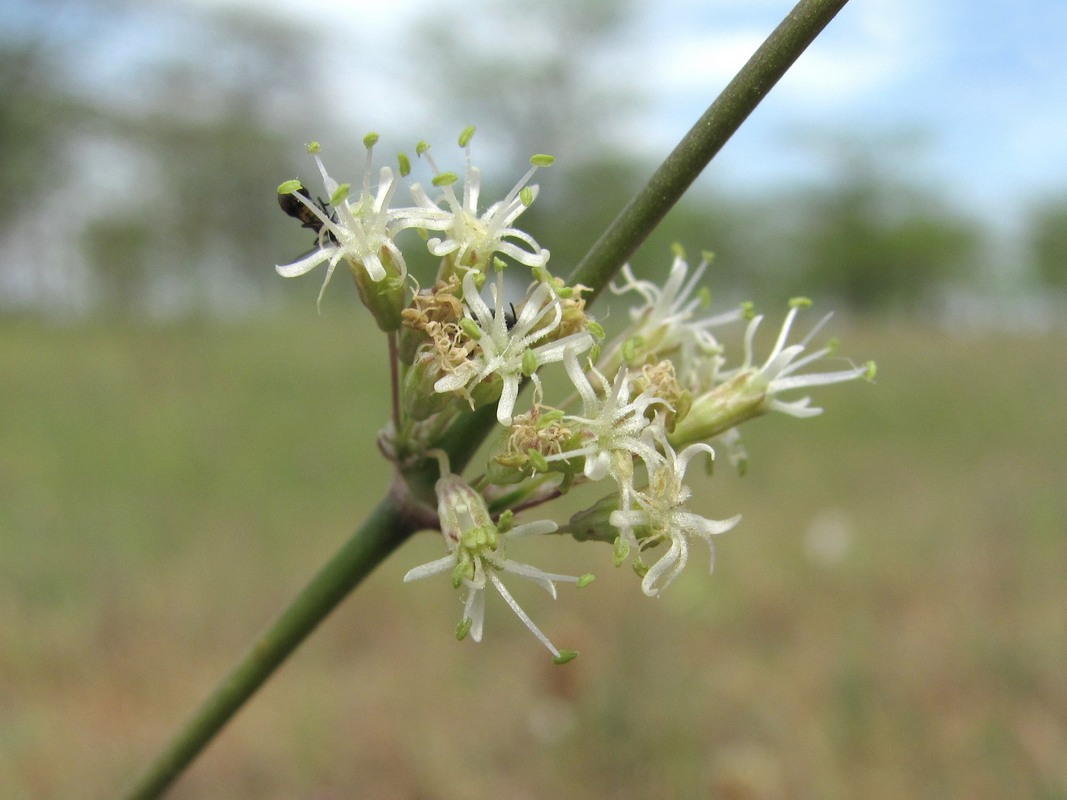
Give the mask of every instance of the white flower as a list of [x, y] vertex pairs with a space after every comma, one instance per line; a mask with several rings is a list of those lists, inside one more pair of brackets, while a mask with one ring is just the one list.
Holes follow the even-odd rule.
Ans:
[[[867, 364], [843, 370], [802, 374], [796, 374], [805, 367], [831, 353], [832, 347], [825, 347], [801, 356], [809, 343], [831, 316], [827, 314], [800, 343], [786, 346], [788, 335], [800, 308], [811, 304], [805, 298], [797, 298], [792, 302], [775, 344], [766, 360], [747, 383], [746, 392], [761, 393], [764, 397], [762, 402], [763, 410], [776, 411], [797, 417], [809, 417], [821, 414], [822, 408], [810, 407], [810, 396], [788, 402], [779, 399], [776, 395], [795, 389], [849, 381], [873, 373], [873, 364]], [[736, 370], [720, 375], [725, 381], [738, 374], [753, 370], [753, 339], [763, 316], [759, 315], [751, 320], [744, 337], [744, 363]]]
[[708, 265], [707, 257], [702, 261], [687, 282], [688, 264], [681, 256], [676, 255], [667, 280], [662, 289], [652, 282], [635, 278], [629, 265], [624, 265], [622, 271], [625, 282], [620, 285], [613, 283], [608, 286], [617, 295], [633, 290], [645, 298], [645, 304], [630, 309], [631, 326], [622, 336], [625, 340], [640, 341], [640, 352], [655, 355], [655, 361], [678, 352], [676, 368], [680, 377], [692, 386], [695, 378], [694, 371], [700, 361], [719, 355], [723, 349], [709, 329], [740, 319], [742, 314], [739, 308], [717, 315], [700, 317], [699, 313], [707, 303], [707, 295], [695, 291]]
[[466, 329], [478, 346], [465, 363], [436, 381], [434, 388], [439, 393], [458, 392], [469, 398], [472, 390], [477, 384], [495, 374], [503, 378], [503, 386], [497, 409], [497, 417], [501, 424], [510, 425], [522, 375], [530, 375], [539, 365], [561, 361], [567, 348], [580, 352], [588, 350], [594, 343], [592, 335], [583, 331], [537, 346], [533, 345], [549, 336], [559, 325], [563, 313], [559, 299], [549, 282], [539, 282], [523, 303], [521, 310], [510, 326], [504, 297], [503, 272], [497, 270], [497, 279], [491, 290], [495, 310], [491, 309], [479, 295], [474, 272], [468, 272], [463, 279], [463, 298], [470, 323]]
[[610, 474], [616, 481], [624, 500], [632, 492], [633, 459], [636, 455], [647, 463], [659, 456], [642, 433], [653, 423], [646, 414], [651, 405], [664, 402], [646, 390], [632, 398], [628, 369], [622, 365], [609, 388], [603, 374], [593, 371], [604, 390], [602, 395], [597, 393], [579, 364], [578, 353], [568, 348], [563, 359], [566, 371], [581, 398], [583, 407], [582, 415], [568, 415], [563, 418], [569, 428], [579, 433], [582, 443], [579, 447], [546, 457], [550, 461], [584, 457], [584, 473], [589, 480], [598, 481]]
[[833, 371], [798, 374], [801, 370], [832, 352], [831, 346], [805, 353], [808, 343], [828, 319], [829, 314], [799, 343], [791, 345], [786, 344], [793, 323], [800, 307], [810, 304], [805, 298], [793, 300], [775, 344], [762, 366], [754, 365], [753, 341], [762, 316], [754, 316], [746, 330], [744, 341], [744, 362], [734, 370], [717, 370], [718, 385], [693, 400], [689, 411], [669, 436], [675, 445], [707, 439], [720, 434], [751, 418], [773, 411], [796, 417], [808, 417], [820, 414], [823, 409], [810, 406], [810, 396], [791, 401], [782, 400], [778, 395], [796, 389], [837, 383], [875, 375], [873, 363]]
[[[361, 267], [372, 281], [379, 282], [385, 277], [389, 268], [402, 279], [406, 276], [406, 262], [393, 239], [402, 228], [423, 225], [415, 209], [389, 210], [397, 184], [392, 169], [383, 166], [379, 172], [376, 192], [372, 192], [371, 181], [373, 173], [372, 155], [373, 135], [366, 138], [367, 152], [361, 192], [354, 202], [348, 195], [348, 186], [340, 184], [329, 175], [317, 154], [315, 160], [322, 177], [324, 188], [333, 212], [329, 215], [297, 189], [290, 194], [310, 210], [321, 224], [319, 232], [319, 247], [306, 256], [290, 264], [276, 266], [277, 272], [284, 277], [296, 277], [307, 273], [323, 262], [327, 262], [327, 272], [319, 294], [319, 303], [339, 261], [346, 258], [354, 270]], [[387, 253], [392, 264], [383, 264], [382, 251]]]
[[705, 443], [692, 444], [677, 454], [665, 440], [660, 440], [665, 454], [658, 462], [649, 464], [649, 485], [646, 490], [637, 492], [633, 499], [636, 507], [614, 511], [610, 516], [610, 523], [619, 529], [622, 540], [638, 544], [642, 549], [668, 542], [667, 552], [649, 568], [642, 581], [642, 589], [647, 596], [654, 596], [671, 583], [684, 568], [688, 559], [689, 539], [702, 538], [709, 546], [714, 567], [714, 549], [710, 537], [730, 530], [739, 522], [740, 515], [721, 521], [707, 519], [684, 508], [693, 491], [683, 482], [688, 464], [693, 457], [701, 453], [713, 456], [713, 449]]
[[508, 528], [493, 522], [482, 496], [456, 475], [449, 473], [439, 479], [435, 487], [441, 530], [449, 551], [447, 556], [411, 569], [402, 579], [407, 582], [446, 572], [451, 572], [454, 588], [467, 588], [462, 620], [458, 629], [461, 636], [469, 632], [475, 642], [481, 642], [484, 621], [485, 589], [490, 583], [525, 625], [557, 659], [566, 658], [532, 621], [507, 590], [497, 573], [508, 573], [529, 579], [546, 589], [552, 597], [556, 597], [555, 581], [578, 583], [578, 577], [548, 573], [532, 566], [509, 559], [505, 551], [506, 542], [519, 538], [554, 532], [558, 526], [552, 521], [539, 521]]
[[456, 177], [449, 173], [441, 173], [422, 147], [419, 154], [427, 158], [436, 175], [435, 183], [443, 192], [436, 202], [432, 201], [420, 184], [411, 185], [412, 197], [426, 220], [432, 220], [423, 227], [444, 232], [442, 238], [429, 238], [427, 244], [430, 252], [438, 257], [451, 256], [454, 263], [462, 267], [483, 268], [490, 263], [494, 253], [499, 252], [529, 267], [543, 267], [548, 261], [549, 251], [541, 248], [531, 236], [512, 224], [537, 195], [538, 187], [534, 185], [523, 191], [538, 168], [550, 164], [551, 158], [536, 155], [531, 161], [532, 166], [505, 197], [479, 214], [480, 170], [471, 164], [469, 139], [474, 130], [468, 129], [460, 139], [465, 148], [466, 165], [462, 199], [458, 198], [450, 182]]

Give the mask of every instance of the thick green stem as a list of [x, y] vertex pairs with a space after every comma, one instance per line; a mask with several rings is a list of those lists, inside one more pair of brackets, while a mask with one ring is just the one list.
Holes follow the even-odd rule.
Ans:
[[[260, 637], [124, 798], [128, 800], [157, 799], [283, 661], [370, 572], [417, 529], [416, 514], [405, 515], [403, 505], [414, 498], [429, 501], [437, 474], [436, 463], [431, 462], [406, 476], [411, 495], [394, 492], [381, 503], [362, 526], [312, 580], [270, 628]], [[801, 0], [693, 127], [651, 179], [646, 187], [626, 206], [572, 273], [568, 283], [582, 283], [598, 294], [797, 57], [848, 0]], [[459, 474], [494, 425], [493, 409], [488, 407], [461, 416], [435, 445], [448, 452], [453, 471]]]
[[767, 93], [848, 0], [801, 0], [754, 54], [655, 172], [649, 182], [623, 209], [592, 247], [568, 278], [568, 284], [581, 283], [594, 289], [589, 298], [595, 297], [647, 237]]

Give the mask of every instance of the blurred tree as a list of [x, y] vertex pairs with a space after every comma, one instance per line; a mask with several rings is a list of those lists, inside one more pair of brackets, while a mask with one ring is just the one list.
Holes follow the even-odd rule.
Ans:
[[613, 54], [625, 53], [627, 30], [636, 8], [633, 0], [606, 3], [599, 0], [549, 0], [533, 5], [494, 0], [478, 0], [468, 12], [464, 26], [442, 26], [436, 21], [427, 24], [418, 39], [420, 46], [430, 48], [441, 67], [422, 76], [429, 99], [437, 99], [449, 115], [459, 108], [465, 122], [492, 127], [496, 146], [503, 148], [508, 158], [523, 163], [534, 153], [548, 152], [572, 166], [581, 160], [600, 158], [608, 128], [620, 125], [625, 112], [634, 102], [635, 89], [598, 77], [597, 70], [614, 63]]
[[515, 174], [533, 153], [549, 153], [557, 158], [558, 166], [538, 174], [537, 181], [546, 189], [523, 218], [523, 224], [552, 254], [551, 269], [566, 275], [655, 167], [618, 153], [618, 133], [642, 101], [635, 88], [604, 77], [610, 66], [624, 59], [638, 8], [633, 0], [605, 3], [595, 0], [552, 0], [534, 5], [509, 3], [502, 0], [480, 0], [467, 25], [441, 28], [426, 26], [418, 37], [441, 65], [424, 76], [428, 99], [438, 102], [445, 117], [462, 112], [458, 126], [471, 122], [492, 131], [492, 140], [482, 140], [481, 159], [490, 148], [507, 165], [505, 170], [485, 170], [491, 185], [486, 196], [511, 188], [497, 176]]
[[885, 173], [890, 161], [863, 156], [845, 158], [839, 166], [837, 178], [828, 185], [813, 187], [787, 197], [780, 212], [786, 231], [784, 240], [787, 250], [778, 269], [782, 293], [830, 295], [856, 311], [919, 310], [936, 297], [937, 293], [959, 279], [966, 282], [981, 253], [982, 232], [978, 223], [950, 210], [935, 191], [916, 185], [898, 173], [892, 177]]
[[1067, 291], [1067, 196], [1046, 201], [1032, 210], [1029, 222], [1029, 245], [1031, 261], [1039, 279], [1044, 286], [1060, 291]]
[[[40, 208], [63, 208], [63, 225], [50, 228], [48, 253], [27, 243], [8, 249], [47, 264], [0, 263], [0, 272], [14, 270], [77, 274], [88, 271], [88, 292], [112, 313], [181, 312], [239, 306], [276, 285], [272, 266], [311, 246], [310, 238], [278, 212], [274, 189], [284, 176], [295, 174], [302, 155], [294, 131], [318, 103], [310, 76], [315, 64], [307, 58], [309, 35], [268, 17], [156, 4], [148, 6], [105, 0], [89, 3], [47, 3], [50, 26], [37, 26], [28, 10], [7, 35], [14, 47], [0, 49], [0, 81], [4, 91], [0, 109], [0, 178], [19, 188], [20, 204], [7, 206], [0, 220], [0, 233], [23, 240], [40, 236]], [[51, 292], [85, 292], [86, 280], [40, 282], [36, 295], [22, 301], [53, 307], [63, 305], [41, 295]], [[221, 284], [232, 298], [228, 304], [219, 297]]]

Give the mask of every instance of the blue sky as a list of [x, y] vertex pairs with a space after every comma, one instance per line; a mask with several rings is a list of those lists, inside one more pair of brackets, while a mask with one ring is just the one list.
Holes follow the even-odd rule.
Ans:
[[[1067, 46], [1067, 4], [1061, 0], [851, 0], [713, 163], [700, 182], [722, 190], [743, 192], [819, 175], [827, 160], [812, 151], [811, 141], [845, 134], [865, 136], [878, 147], [905, 133], [923, 144], [891, 154], [900, 168], [939, 187], [951, 201], [1008, 229], [1034, 198], [1067, 193]], [[319, 60], [324, 91], [343, 100], [323, 114], [351, 114], [358, 139], [367, 129], [442, 142], [471, 121], [460, 107], [450, 115], [426, 107], [425, 95], [412, 86], [437, 65], [410, 34], [421, 21], [469, 32], [474, 47], [509, 59], [549, 43], [537, 39], [533, 26], [505, 29], [495, 25], [482, 0], [170, 0], [175, 5], [227, 7], [288, 19], [328, 34], [327, 46], [308, 57]], [[663, 157], [765, 36], [792, 7], [791, 0], [637, 0], [637, 22], [614, 41], [594, 44], [583, 63], [586, 82], [619, 82], [639, 88], [649, 101], [611, 122], [617, 138], [607, 145], [652, 159]], [[119, 91], [127, 81], [110, 79], [106, 62], [81, 62], [80, 71]], [[131, 36], [127, 48], [173, 46], [188, 34], [164, 36]], [[22, 20], [38, 25], [31, 5], [4, 15], [11, 26]], [[102, 52], [117, 63], [123, 56], [122, 45], [112, 42]], [[76, 24], [78, 3], [65, 5], [64, 14]], [[491, 140], [492, 130], [479, 135], [481, 147]], [[535, 15], [540, 4], [521, 5]]]
[[[910, 171], [942, 189], [951, 201], [1007, 227], [1034, 197], [1067, 192], [1067, 4], [1059, 0], [852, 0], [759, 108], [702, 179], [738, 191], [819, 173], [821, 164], [802, 143], [810, 134], [862, 133], [873, 140], [910, 132], [924, 143], [904, 153]], [[788, 0], [641, 0], [639, 24], [618, 41], [591, 55], [589, 80], [608, 79], [633, 83], [657, 99], [632, 118], [619, 120], [620, 145], [650, 156], [664, 155], [762, 39], [793, 6]], [[440, 19], [442, 25], [469, 27], [477, 39], [488, 23], [478, 17], [481, 3], [402, 0], [351, 3], [307, 0], [301, 3], [277, 2], [274, 14], [297, 14], [335, 32], [335, 70], [326, 80], [336, 82], [337, 91], [360, 97], [363, 115], [377, 106], [404, 117], [401, 130], [423, 132], [441, 121], [450, 136], [464, 121], [422, 119], [417, 102], [406, 94], [403, 82], [421, 70], [419, 47], [403, 37], [416, 20]], [[513, 54], [535, 45], [524, 31], [494, 31], [485, 46]], [[262, 0], [228, 0], [248, 9], [270, 7]], [[390, 62], [404, 64], [398, 79], [390, 81]]]

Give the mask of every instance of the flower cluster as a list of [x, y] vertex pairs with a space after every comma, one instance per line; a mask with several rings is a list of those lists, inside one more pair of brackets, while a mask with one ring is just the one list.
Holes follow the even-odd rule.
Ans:
[[[466, 590], [457, 636], [481, 641], [486, 587], [492, 586], [560, 664], [576, 653], [557, 649], [505, 589], [503, 575], [530, 578], [555, 597], [557, 581], [585, 585], [591, 579], [549, 573], [509, 557], [507, 544], [548, 533], [611, 543], [615, 566], [630, 562], [646, 595], [658, 596], [686, 567], [691, 542], [702, 539], [714, 553], [711, 537], [735, 527], [741, 517], [713, 520], [694, 508], [686, 471], [692, 460], [714, 458], [713, 442], [737, 464], [743, 460], [737, 426], [770, 411], [803, 418], [820, 412], [807, 398], [786, 397], [797, 390], [873, 376], [873, 363], [814, 370], [833, 350], [809, 344], [827, 318], [797, 342], [791, 332], [807, 299], [794, 299], [767, 357], [756, 359], [755, 337], [762, 318], [745, 306], [713, 315], [701, 280], [711, 258], [706, 254], [694, 271], [678, 249], [663, 286], [637, 278], [627, 265], [611, 292], [635, 299], [626, 327], [610, 339], [586, 311], [585, 286], [568, 284], [548, 271], [549, 252], [514, 224], [538, 193], [530, 179], [553, 159], [539, 155], [506, 197], [481, 209], [481, 175], [470, 159], [471, 128], [459, 137], [465, 154], [464, 178], [439, 170], [422, 143], [415, 150], [432, 171], [431, 191], [416, 182], [408, 187], [411, 206], [393, 207], [400, 183], [392, 170], [383, 166], [374, 180], [371, 151], [377, 136], [366, 137], [367, 158], [359, 197], [330, 177], [313, 147], [328, 201], [315, 202], [297, 180], [282, 183], [283, 207], [319, 233], [313, 253], [277, 271], [288, 278], [327, 264], [323, 289], [342, 259], [350, 267], [361, 297], [388, 336], [393, 359], [393, 416], [380, 438], [383, 452], [395, 462], [400, 481], [437, 457], [436, 518], [448, 554], [407, 572], [406, 581], [449, 572], [454, 588]], [[500, 431], [481, 474], [469, 482], [451, 472], [446, 455], [435, 446], [462, 414], [492, 405]], [[585, 484], [604, 484], [608, 491], [562, 526], [547, 519], [516, 525], [512, 516]], [[421, 244], [441, 260], [433, 284], [422, 289], [409, 275], [398, 236], [408, 228], [422, 232]], [[732, 363], [720, 338], [723, 330], [746, 321], [740, 361]], [[549, 403], [540, 373], [553, 364], [567, 388]], [[528, 404], [520, 404], [520, 388], [526, 380], [533, 385]], [[411, 163], [401, 155], [399, 177], [407, 177]]]

